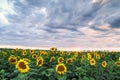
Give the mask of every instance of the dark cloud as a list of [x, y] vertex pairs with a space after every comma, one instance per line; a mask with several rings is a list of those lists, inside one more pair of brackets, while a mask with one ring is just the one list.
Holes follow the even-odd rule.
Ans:
[[114, 20], [111, 20], [110, 25], [111, 28], [120, 28], [120, 18], [118, 18]]

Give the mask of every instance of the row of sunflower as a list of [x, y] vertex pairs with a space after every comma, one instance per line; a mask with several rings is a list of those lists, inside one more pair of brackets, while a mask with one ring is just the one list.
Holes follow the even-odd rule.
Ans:
[[0, 49], [0, 80], [120, 80], [120, 76], [119, 78], [120, 72], [120, 52], [116, 52], [112, 51], [113, 52], [107, 51], [81, 51], [77, 52], [71, 51], [61, 51], [56, 49], [58, 48], [50, 48], [50, 50], [38, 50], [26, 49], [26, 50], [15, 48], [17, 49]]

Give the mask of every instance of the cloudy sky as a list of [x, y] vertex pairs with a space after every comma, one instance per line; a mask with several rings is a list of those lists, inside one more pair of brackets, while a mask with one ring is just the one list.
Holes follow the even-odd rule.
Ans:
[[119, 48], [120, 50], [120, 4], [119, 6], [120, 0], [0, 0], [0, 46], [15, 46], [36, 47], [42, 47], [46, 48], [50, 47], [67, 48], [71, 49], [80, 48], [86, 48], [84, 49], [91, 48]]

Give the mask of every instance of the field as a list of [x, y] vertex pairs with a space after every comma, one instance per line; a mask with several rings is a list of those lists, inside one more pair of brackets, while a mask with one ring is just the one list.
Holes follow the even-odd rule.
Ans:
[[0, 80], [120, 80], [120, 52], [111, 51], [81, 51], [77, 52], [73, 51], [61, 51], [56, 49], [58, 48], [50, 48], [50, 50], [38, 50], [26, 49], [26, 50], [15, 48], [17, 49], [0, 49]]

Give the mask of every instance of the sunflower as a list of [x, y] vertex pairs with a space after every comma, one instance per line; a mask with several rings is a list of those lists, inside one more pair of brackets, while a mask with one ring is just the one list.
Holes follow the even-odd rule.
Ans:
[[35, 54], [32, 54], [32, 58], [35, 59], [39, 56]]
[[15, 54], [13, 53], [15, 52], [13, 48], [11, 51], [11, 54]]
[[29, 69], [28, 62], [24, 61], [26, 60], [20, 59], [16, 65], [16, 68], [22, 73], [28, 72], [30, 68]]
[[39, 57], [38, 59], [37, 57], [36, 64], [38, 67], [41, 67], [43, 64], [44, 59], [41, 57]]
[[58, 59], [58, 63], [63, 63], [64, 62], [64, 58], [63, 57], [59, 57]]
[[120, 66], [120, 61], [116, 61], [115, 63], [119, 68]]
[[9, 57], [8, 61], [12, 64], [16, 64], [17, 62], [17, 57], [16, 57], [12, 55], [12, 56]]
[[63, 63], [59, 63], [61, 64], [56, 65], [56, 72], [59, 74], [65, 74], [63, 73], [67, 72], [67, 68]]
[[70, 59], [73, 61], [71, 62], [75, 62], [76, 60], [76, 58], [74, 57]]
[[67, 65], [68, 64], [72, 62], [72, 58], [68, 58], [66, 61]]
[[90, 65], [92, 65], [92, 66], [96, 64], [96, 62], [94, 58], [93, 57], [90, 61]]
[[107, 66], [107, 62], [105, 61], [102, 62], [102, 67], [106, 68], [105, 67]]
[[23, 58], [24, 61], [29, 62], [31, 61], [27, 58]]
[[50, 58], [50, 62], [52, 62], [56, 59], [55, 58], [54, 56]]
[[30, 50], [31, 54], [35, 53], [34, 52], [34, 50]]
[[69, 50], [68, 55], [71, 55], [71, 52]]
[[74, 57], [77, 57], [78, 56], [78, 52], [75, 52], [74, 55]]
[[64, 51], [60, 51], [60, 52], [61, 57], [64, 53]]
[[7, 54], [7, 52], [2, 52], [2, 55], [5, 57]]
[[14, 50], [18, 51], [20, 49], [17, 48]]
[[105, 57], [105, 53], [101, 53], [101, 55], [100, 53], [101, 57]]
[[55, 52], [53, 51], [57, 51], [57, 48], [52, 47], [51, 49], [50, 47], [50, 51]]
[[100, 55], [98, 54], [96, 54], [96, 59], [100, 59]]
[[84, 55], [82, 55], [82, 59], [85, 59], [87, 57]]
[[87, 58], [89, 61], [92, 57], [91, 54], [87, 54]]
[[27, 55], [27, 51], [25, 49], [22, 53], [23, 56], [26, 56]]

